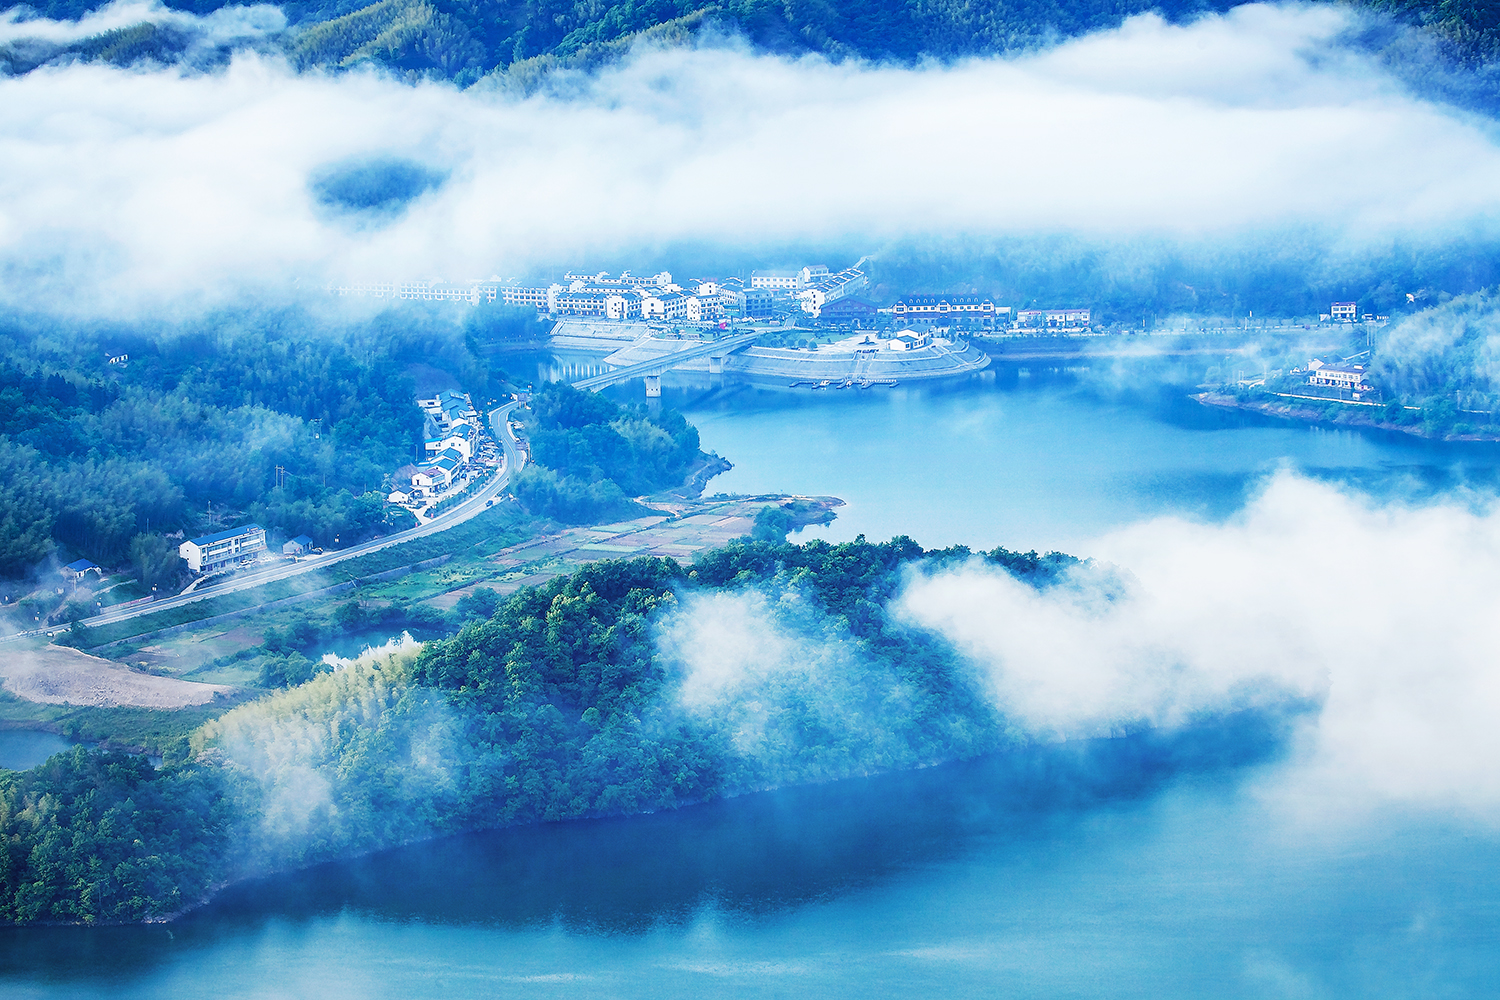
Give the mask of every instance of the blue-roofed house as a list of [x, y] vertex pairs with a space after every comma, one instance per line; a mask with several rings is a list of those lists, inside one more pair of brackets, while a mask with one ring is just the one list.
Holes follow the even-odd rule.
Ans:
[[63, 579], [75, 582], [79, 581], [88, 573], [93, 572], [98, 576], [102, 576], [102, 570], [98, 565], [87, 559], [79, 559], [63, 567], [62, 572]]
[[247, 561], [266, 549], [264, 529], [254, 523], [185, 541], [179, 547], [179, 554], [188, 564], [191, 571], [195, 573], [210, 572], [240, 562]]

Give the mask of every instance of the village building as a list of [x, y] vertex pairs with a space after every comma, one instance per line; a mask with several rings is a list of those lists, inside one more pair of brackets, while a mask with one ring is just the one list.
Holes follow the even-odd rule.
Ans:
[[985, 325], [993, 325], [997, 317], [1009, 317], [1010, 307], [997, 307], [990, 297], [978, 295], [914, 294], [906, 296], [896, 302], [892, 308], [892, 315], [899, 326], [919, 320], [950, 321], [956, 319], [976, 320]]
[[716, 296], [688, 296], [686, 318], [691, 323], [706, 323], [716, 321], [722, 318], [724, 311]]
[[694, 297], [680, 291], [663, 291], [645, 294], [641, 301], [641, 314], [643, 319], [663, 319], [668, 320], [688, 318], [688, 301]]
[[1020, 311], [1017, 315], [1018, 324], [1021, 328], [1032, 329], [1079, 329], [1089, 327], [1091, 314], [1089, 309], [1062, 309], [1046, 310], [1032, 309]]
[[825, 323], [848, 323], [857, 327], [873, 323], [878, 316], [879, 310], [874, 304], [865, 299], [851, 296], [827, 304], [822, 307], [818, 318]]
[[1333, 322], [1340, 322], [1353, 323], [1357, 321], [1358, 306], [1357, 302], [1332, 302], [1329, 315]]
[[442, 435], [427, 438], [424, 442], [424, 452], [430, 455], [435, 455], [450, 451], [458, 453], [462, 461], [467, 462], [471, 460], [474, 448], [474, 437], [471, 426], [462, 420], [452, 424]]
[[798, 298], [802, 311], [818, 318], [824, 306], [867, 287], [868, 279], [863, 272], [855, 268], [850, 268], [835, 274], [822, 274], [817, 282], [799, 293]]
[[81, 582], [86, 575], [91, 572], [102, 577], [102, 568], [88, 559], [79, 559], [62, 567], [61, 574], [64, 580], [75, 583]]
[[641, 314], [642, 294], [633, 289], [627, 292], [623, 291], [614, 293], [607, 296], [605, 314], [608, 319], [622, 321], [640, 318]]
[[916, 350], [928, 346], [931, 342], [931, 335], [927, 330], [898, 335], [887, 342], [887, 349], [897, 351], [903, 351]]
[[301, 556], [307, 554], [313, 547], [313, 540], [308, 536], [304, 534], [289, 540], [282, 545], [282, 554], [286, 556]]
[[1308, 384], [1348, 390], [1352, 392], [1362, 391], [1368, 388], [1364, 382], [1365, 368], [1361, 365], [1340, 363], [1336, 364], [1325, 364], [1315, 359], [1308, 364]]
[[805, 266], [797, 273], [799, 287], [808, 288], [825, 280], [831, 275], [829, 269], [826, 265], [819, 264]]
[[752, 271], [750, 288], [787, 291], [794, 291], [799, 287], [800, 275], [798, 271], [772, 270]]
[[211, 572], [238, 563], [249, 561], [262, 552], [266, 551], [265, 530], [256, 524], [248, 524], [239, 527], [182, 542], [179, 547], [179, 554], [188, 564], [190, 570], [195, 573]]

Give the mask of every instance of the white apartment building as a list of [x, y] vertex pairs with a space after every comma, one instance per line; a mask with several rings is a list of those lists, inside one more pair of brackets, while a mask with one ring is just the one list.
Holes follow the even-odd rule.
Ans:
[[690, 300], [696, 298], [679, 291], [662, 291], [657, 293], [646, 293], [641, 300], [641, 316], [646, 319], [687, 319]]
[[799, 287], [800, 274], [795, 271], [767, 270], [769, 271], [752, 271], [750, 287], [776, 290], [793, 291]]
[[1019, 325], [1023, 327], [1048, 328], [1085, 328], [1089, 326], [1091, 314], [1089, 309], [1067, 309], [1045, 310], [1030, 309], [1032, 310], [1021, 310], [1017, 315]]
[[798, 271], [798, 287], [807, 288], [827, 279], [830, 274], [829, 269], [826, 265], [819, 264], [805, 266]]
[[264, 529], [254, 523], [185, 541], [179, 545], [179, 554], [188, 564], [190, 570], [194, 573], [210, 572], [241, 561], [247, 561], [266, 549]]
[[[868, 278], [861, 270], [850, 268], [835, 274], [823, 274], [817, 283], [799, 293], [798, 298], [803, 311], [815, 317], [819, 317], [823, 306], [864, 288], [868, 286]], [[810, 270], [804, 267], [804, 272]]]
[[1333, 387], [1355, 391], [1363, 390], [1365, 368], [1361, 365], [1339, 364], [1322, 364], [1314, 361], [1309, 363], [1308, 384]]

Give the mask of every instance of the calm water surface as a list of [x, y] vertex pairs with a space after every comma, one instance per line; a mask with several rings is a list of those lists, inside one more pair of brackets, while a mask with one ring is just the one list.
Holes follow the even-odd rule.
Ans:
[[1001, 370], [946, 386], [792, 393], [732, 385], [715, 390], [679, 384], [664, 395], [699, 427], [704, 447], [731, 459], [736, 468], [711, 482], [710, 490], [737, 493], [786, 492], [835, 495], [849, 502], [832, 526], [806, 533], [842, 542], [864, 532], [872, 541], [906, 533], [930, 548], [963, 543], [975, 548], [1072, 549], [1112, 527], [1166, 514], [1218, 520], [1235, 512], [1266, 477], [1284, 466], [1383, 495], [1418, 496], [1467, 486], [1493, 494], [1500, 468], [1500, 446], [1485, 444], [1442, 445], [1394, 434], [1302, 426], [1249, 414], [1209, 409], [1186, 398], [1186, 388], [1104, 396], [1074, 378]]
[[22, 770], [34, 767], [53, 755], [69, 749], [74, 745], [62, 737], [51, 733], [18, 729], [0, 729], [0, 768]]
[[[1251, 790], [1278, 775], [1277, 742], [1225, 730], [1199, 752], [1164, 754], [1113, 740], [1089, 760], [1045, 753], [783, 793], [656, 816], [456, 838], [239, 887], [171, 928], [34, 929], [0, 935], [0, 995], [7, 997], [860, 997], [1492, 997], [1500, 977], [1500, 842], [1489, 832], [1429, 817], [1383, 815], [1353, 827], [1308, 828], [1270, 811]], [[1376, 435], [1300, 428], [1204, 410], [1168, 395], [1106, 401], [1071, 383], [997, 375], [956, 387], [814, 396], [678, 385], [667, 393], [701, 427], [704, 444], [737, 462], [714, 489], [835, 494], [851, 501], [826, 537], [912, 535], [923, 543], [1072, 549], [1104, 530], [1164, 512], [1211, 519], [1230, 515], [1266, 475], [1284, 464], [1389, 497], [1495, 487], [1495, 449], [1436, 446]]]

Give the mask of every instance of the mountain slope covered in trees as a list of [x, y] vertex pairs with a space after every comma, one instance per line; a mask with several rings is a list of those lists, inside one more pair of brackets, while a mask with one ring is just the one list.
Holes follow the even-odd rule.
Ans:
[[[1038, 587], [1049, 587], [1079, 563], [1068, 556], [924, 549], [899, 537], [886, 544], [737, 542], [685, 568], [670, 560], [606, 561], [501, 601], [474, 601], [492, 613], [471, 619], [455, 637], [424, 646], [400, 642], [292, 689], [235, 709], [166, 751], [159, 771], [138, 759], [79, 748], [27, 773], [0, 773], [0, 922], [142, 920], [169, 914], [226, 880], [404, 843], [449, 831], [649, 811], [782, 786], [904, 769], [1001, 750], [1019, 742], [962, 656], [947, 641], [904, 622], [894, 602], [906, 575], [977, 557]], [[722, 628], [741, 637], [743, 670], [704, 677], [695, 640]]]
[[[762, 51], [901, 61], [1023, 51], [1061, 39], [1115, 26], [1130, 16], [1152, 10], [1175, 22], [1236, 6], [1233, 0], [994, 0], [981, 3], [947, 0], [918, 4], [887, 0], [840, 4], [773, 2], [769, 0], [624, 0], [615, 4], [577, 0], [376, 0], [292, 0], [279, 6], [289, 20], [287, 30], [237, 42], [197, 35], [187, 23], [145, 22], [66, 45], [34, 42], [0, 47], [0, 71], [23, 72], [50, 62], [73, 60], [217, 64], [235, 44], [254, 44], [285, 52], [297, 68], [338, 70], [373, 64], [412, 78], [448, 79], [467, 86], [491, 74], [526, 89], [551, 67], [595, 65], [621, 55], [638, 39], [677, 45], [707, 32], [737, 34]], [[1441, 45], [1443, 61], [1471, 69], [1493, 63], [1500, 52], [1500, 16], [1488, 0], [1361, 0], [1356, 4], [1418, 26]], [[25, 6], [43, 18], [76, 19], [103, 5], [91, 0], [35, 0], [0, 4], [0, 10]], [[204, 15], [230, 5], [221, 0], [167, 0], [169, 9]], [[1398, 62], [1411, 54], [1393, 49], [1389, 58]]]
[[0, 578], [21, 576], [58, 546], [106, 565], [149, 562], [164, 532], [211, 530], [226, 518], [254, 520], [292, 536], [308, 533], [321, 545], [339, 535], [345, 543], [393, 528], [382, 488], [386, 475], [413, 458], [424, 424], [407, 366], [432, 360], [455, 371], [482, 400], [497, 388], [470, 335], [482, 333], [487, 313], [426, 308], [415, 304], [366, 319], [326, 320], [299, 308], [226, 310], [179, 323], [86, 324], [46, 317], [13, 317], [0, 322]]

